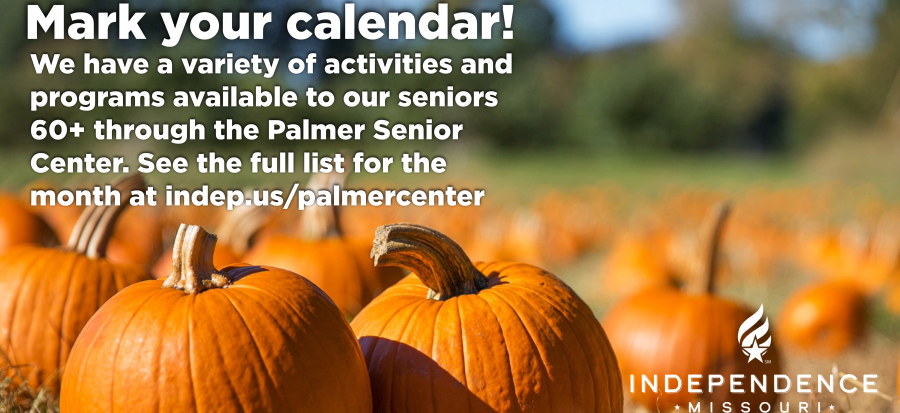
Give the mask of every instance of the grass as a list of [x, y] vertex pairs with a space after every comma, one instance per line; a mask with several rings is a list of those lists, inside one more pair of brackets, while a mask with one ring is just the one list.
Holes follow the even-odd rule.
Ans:
[[59, 413], [58, 399], [50, 387], [40, 386], [36, 389], [32, 389], [29, 385], [25, 375], [22, 370], [27, 366], [13, 365], [6, 353], [0, 350], [0, 358], [7, 367], [0, 368], [0, 389], [0, 413]]
[[41, 387], [36, 390], [32, 390], [26, 383], [18, 379], [19, 374], [15, 373], [13, 375], [5, 377], [0, 383], [0, 413], [59, 413], [59, 403], [58, 399], [50, 389], [45, 387]]

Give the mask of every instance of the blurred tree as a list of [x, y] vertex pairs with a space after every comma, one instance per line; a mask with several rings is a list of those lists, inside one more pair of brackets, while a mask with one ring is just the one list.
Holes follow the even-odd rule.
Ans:
[[[81, 120], [112, 118], [120, 122], [177, 122], [193, 118], [206, 123], [227, 117], [240, 122], [263, 122], [270, 118], [299, 119], [307, 117], [317, 122], [370, 122], [379, 118], [399, 122], [420, 122], [427, 117], [439, 122], [466, 122], [467, 140], [483, 142], [506, 150], [556, 147], [601, 150], [667, 150], [671, 151], [748, 150], [767, 152], [801, 148], [837, 128], [870, 125], [880, 118], [893, 119], [900, 109], [900, 4], [888, 2], [874, 12], [876, 38], [870, 50], [825, 63], [800, 55], [788, 36], [791, 22], [805, 21], [792, 0], [780, 2], [788, 12], [769, 28], [750, 25], [740, 9], [748, 0], [680, 0], [682, 28], [663, 41], [595, 54], [574, 54], [558, 40], [555, 19], [543, 0], [517, 0], [513, 24], [516, 39], [503, 41], [499, 24], [491, 41], [431, 41], [293, 40], [283, 28], [289, 15], [296, 11], [314, 12], [340, 6], [338, 2], [319, 0], [131, 0], [133, 8], [149, 12], [142, 24], [149, 41], [134, 41], [24, 41], [25, 5], [15, 5], [0, 17], [0, 73], [7, 88], [0, 102], [0, 145], [29, 147], [29, 127], [33, 118]], [[514, 53], [514, 74], [392, 75], [291, 75], [282, 70], [279, 79], [264, 79], [248, 76], [196, 76], [180, 72], [170, 75], [35, 75], [29, 53], [59, 52], [79, 58], [85, 50], [100, 56], [115, 55], [156, 57], [217, 56], [229, 52], [246, 56], [254, 53], [287, 58], [317, 52], [321, 63], [328, 57], [351, 57], [361, 53], [421, 53], [423, 57], [499, 57]], [[390, 90], [394, 98], [400, 90], [497, 90], [500, 102], [499, 107], [405, 108], [348, 108], [338, 103], [329, 109], [304, 107], [238, 110], [226, 108], [99, 108], [91, 112], [56, 107], [30, 112], [28, 99], [31, 90], [219, 90], [223, 84], [245, 87], [281, 85], [303, 93], [309, 84], [334, 91], [337, 96], [348, 90]], [[273, 11], [273, 23], [267, 26], [265, 40], [225, 41], [218, 39], [199, 41], [184, 37], [176, 49], [159, 46], [165, 33], [157, 11]], [[452, 11], [498, 11], [501, 0], [450, 0]], [[114, 9], [119, 0], [73, 0], [66, 2], [67, 10], [101, 11]], [[82, 139], [48, 143], [58, 150], [69, 149], [81, 151], [97, 142]], [[812, 8], [816, 13], [833, 11], [859, 0], [830, 0], [828, 7]], [[384, 3], [373, 9], [356, 10], [386, 12]], [[46, 8], [52, 0], [35, 0]]]

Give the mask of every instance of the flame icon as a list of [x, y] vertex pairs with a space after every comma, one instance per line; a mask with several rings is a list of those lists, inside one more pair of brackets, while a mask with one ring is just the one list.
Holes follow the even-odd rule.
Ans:
[[751, 331], [752, 328], [758, 325], [763, 318], [764, 309], [762, 304], [758, 311], [749, 317], [742, 324], [739, 329], [738, 336], [738, 341], [743, 349], [743, 353], [749, 357], [748, 363], [756, 359], [763, 363], [762, 357], [771, 345], [772, 339], [770, 335], [767, 340], [760, 343], [761, 339], [768, 335], [769, 327], [768, 317], [758, 327]]

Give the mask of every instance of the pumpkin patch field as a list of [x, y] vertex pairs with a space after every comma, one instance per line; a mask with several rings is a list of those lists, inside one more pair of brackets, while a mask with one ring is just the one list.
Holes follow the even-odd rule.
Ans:
[[[779, 183], [762, 177], [727, 187], [683, 176], [680, 183], [633, 183], [600, 171], [597, 182], [541, 186], [534, 197], [521, 196], [516, 183], [483, 207], [312, 207], [302, 211], [242, 206], [231, 210], [197, 207], [29, 207], [22, 191], [10, 190], [2, 194], [0, 299], [0, 412], [598, 412], [728, 411], [746, 405], [847, 412], [896, 412], [900, 326], [900, 203], [878, 188], [790, 178]], [[713, 378], [738, 376], [768, 381], [768, 390], [740, 393]], [[308, 188], [326, 188], [349, 179], [343, 173], [309, 175]], [[110, 183], [121, 191], [144, 188], [155, 176], [130, 175]], [[829, 393], [816, 386], [818, 375], [835, 378], [839, 391]], [[705, 391], [690, 391], [691, 376], [699, 376]], [[774, 390], [785, 377], [794, 383], [782, 391]], [[360, 177], [358, 186], [378, 186]]]

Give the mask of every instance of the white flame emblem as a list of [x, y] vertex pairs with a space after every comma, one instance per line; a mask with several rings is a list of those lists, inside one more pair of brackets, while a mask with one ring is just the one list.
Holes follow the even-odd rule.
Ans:
[[748, 362], [756, 359], [763, 363], [762, 357], [767, 351], [771, 344], [771, 336], [764, 342], [761, 343], [758, 341], [768, 334], [769, 326], [768, 318], [755, 330], [749, 331], [763, 319], [763, 315], [764, 309], [762, 304], [758, 311], [743, 322], [738, 333], [738, 340], [743, 349], [743, 353], [749, 357]]

